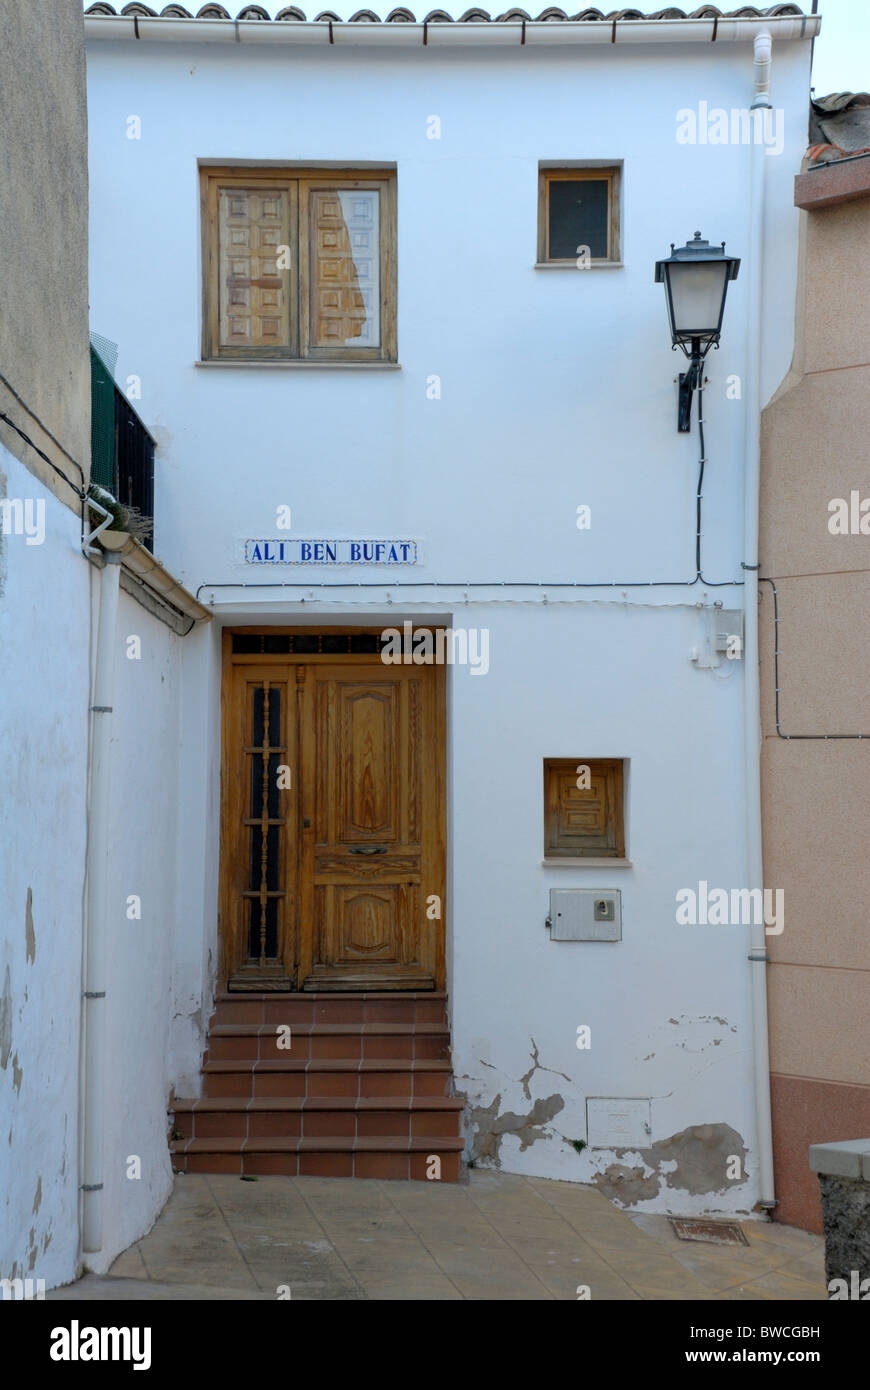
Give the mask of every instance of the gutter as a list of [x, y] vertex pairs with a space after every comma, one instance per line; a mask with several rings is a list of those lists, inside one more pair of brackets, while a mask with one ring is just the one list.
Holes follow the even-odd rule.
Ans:
[[[759, 142], [750, 144], [750, 247], [746, 261], [749, 273], [746, 330], [747, 385], [744, 424], [744, 640], [744, 760], [748, 886], [763, 889], [761, 793], [761, 744], [758, 611], [758, 560], [761, 427], [760, 370], [764, 324], [762, 271], [764, 248], [765, 149]], [[774, 1189], [767, 992], [767, 955], [764, 913], [759, 922], [752, 922], [750, 960], [751, 968], [752, 1041], [757, 1144], [759, 1163], [759, 1205], [771, 1212], [776, 1205]], [[772, 44], [770, 32], [757, 35], [754, 44], [754, 109], [770, 107], [769, 86]]]
[[135, 41], [301, 46], [340, 46], [356, 48], [554, 47], [626, 44], [732, 43], [753, 41], [758, 35], [769, 35], [780, 41], [814, 39], [820, 30], [821, 16], [795, 16], [660, 20], [520, 21], [417, 22], [279, 21], [165, 18], [116, 15], [84, 16], [85, 40], [131, 39]]
[[[124, 583], [123, 588], [135, 596], [137, 590], [147, 590], [162, 608], [166, 608], [180, 620], [189, 619], [186, 625], [177, 626], [171, 620], [169, 626], [176, 626], [177, 631], [190, 632], [193, 626], [212, 620], [212, 612], [199, 602], [138, 540], [130, 536], [120, 550], [112, 546], [112, 552], [120, 557], [124, 572], [123, 580], [129, 576], [132, 582]], [[118, 534], [109, 532], [110, 537]]]

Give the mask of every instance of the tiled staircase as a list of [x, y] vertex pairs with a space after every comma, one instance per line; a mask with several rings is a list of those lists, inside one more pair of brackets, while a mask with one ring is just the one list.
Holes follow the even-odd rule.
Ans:
[[217, 998], [203, 1065], [203, 1099], [173, 1101], [172, 1156], [176, 1172], [320, 1176], [457, 1181], [460, 1175], [462, 1099], [453, 1095], [445, 994], [431, 993], [220, 994]]

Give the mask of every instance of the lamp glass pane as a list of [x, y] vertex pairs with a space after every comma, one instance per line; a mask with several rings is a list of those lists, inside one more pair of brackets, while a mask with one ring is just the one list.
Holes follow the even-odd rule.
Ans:
[[727, 262], [672, 263], [668, 267], [673, 313], [673, 331], [677, 337], [704, 337], [716, 333], [719, 328], [726, 283]]

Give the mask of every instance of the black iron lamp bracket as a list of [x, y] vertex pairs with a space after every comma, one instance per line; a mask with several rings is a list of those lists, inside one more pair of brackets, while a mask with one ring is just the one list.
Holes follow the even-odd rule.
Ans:
[[694, 392], [702, 383], [706, 352], [702, 351], [699, 339], [692, 339], [691, 352], [686, 354], [691, 359], [688, 370], [679, 374], [678, 407], [678, 431], [682, 433], [691, 432], [691, 405]]

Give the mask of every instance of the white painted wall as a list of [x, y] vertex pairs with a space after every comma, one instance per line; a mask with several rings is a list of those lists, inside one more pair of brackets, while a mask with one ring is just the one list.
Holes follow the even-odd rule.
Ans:
[[[297, 536], [415, 536], [422, 564], [397, 578], [574, 581], [676, 579], [692, 575], [697, 439], [676, 434], [676, 372], [653, 262], [696, 231], [748, 256], [748, 148], [678, 145], [675, 113], [683, 107], [750, 104], [751, 46], [630, 47], [546, 52], [355, 52], [93, 41], [90, 48], [92, 325], [120, 343], [118, 377], [141, 376], [143, 413], [159, 437], [156, 510], [161, 557], [188, 585], [299, 578], [294, 570], [262, 575], [239, 561], [243, 537], [274, 534], [275, 508], [290, 503]], [[606, 1152], [576, 1154], [562, 1139], [584, 1139], [586, 1096], [653, 1097], [652, 1141], [702, 1123], [727, 1123], [754, 1143], [745, 929], [675, 927], [674, 893], [699, 881], [742, 887], [746, 875], [740, 749], [742, 673], [698, 673], [688, 661], [701, 621], [688, 605], [722, 596], [739, 607], [739, 590], [586, 591], [584, 604], [490, 602], [463, 606], [461, 589], [393, 591], [397, 618], [452, 608], [456, 625], [491, 627], [491, 673], [453, 672], [450, 717], [451, 990], [456, 1076], [475, 1103], [526, 1114], [536, 1098], [559, 1093], [566, 1105], [530, 1147], [502, 1140], [503, 1166], [583, 1181], [614, 1158]], [[398, 172], [400, 372], [199, 368], [200, 242], [197, 160], [396, 161]], [[199, 998], [213, 945], [219, 743], [215, 638], [208, 638], [184, 675], [185, 768], [200, 770], [199, 815], [179, 819], [179, 862], [192, 867], [177, 922], [173, 1072], [190, 1082], [196, 1070]], [[629, 757], [629, 870], [541, 869], [542, 757]], [[624, 159], [624, 270], [534, 271], [538, 159]], [[785, 152], [767, 158], [765, 400], [790, 363], [797, 226], [791, 184], [805, 141], [809, 46], [783, 43], [774, 49], [773, 102], [785, 112]], [[704, 573], [714, 580], [740, 575], [743, 407], [725, 396], [725, 376], [743, 371], [746, 324], [745, 271], [729, 292], [722, 351], [712, 356], [705, 412], [709, 462], [704, 491]], [[615, 946], [551, 944], [543, 927], [549, 886], [621, 887], [625, 940]], [[338, 590], [329, 605], [294, 602], [305, 592], [216, 591], [218, 613], [278, 622], [304, 614], [364, 620], [385, 607], [388, 584], [368, 595]], [[753, 1177], [720, 1197], [682, 1198], [680, 1207], [749, 1209], [756, 1197]], [[593, 1051], [576, 1051], [576, 1026], [592, 1025]], [[592, 505], [592, 531], [576, 531], [577, 504]], [[126, 140], [127, 115], [141, 117], [142, 140]], [[428, 375], [442, 376], [442, 399], [426, 400]], [[442, 140], [426, 140], [428, 115], [441, 116]], [[543, 1066], [526, 1083], [532, 1037]], [[306, 581], [342, 579], [342, 571], [308, 570]]]
[[[106, 1069], [104, 1176], [104, 1250], [90, 1265], [103, 1272], [116, 1256], [149, 1228], [170, 1192], [171, 1170], [168, 1148], [169, 1036], [173, 1010], [173, 945], [176, 916], [176, 856], [178, 841], [181, 638], [122, 590], [120, 594], [116, 642], [116, 676], [111, 751], [110, 930], [107, 973], [108, 1049]], [[128, 657], [133, 636], [140, 638], [141, 658]], [[141, 919], [127, 916], [136, 909], [130, 897], [140, 898]], [[141, 1177], [127, 1177], [136, 1170], [128, 1160], [139, 1157]]]
[[88, 574], [79, 549], [80, 522], [10, 453], [0, 445], [0, 495], [44, 503], [45, 537], [41, 545], [27, 545], [24, 535], [0, 537], [0, 912], [0, 1278], [29, 1277], [54, 1285], [74, 1278], [77, 1258], [77, 1207], [78, 1079], [87, 758], [88, 648]]
[[[700, 617], [691, 606], [648, 608], [643, 597], [624, 607], [477, 608], [474, 620], [491, 627], [492, 667], [484, 679], [457, 668], [452, 683], [452, 773], [457, 790], [453, 827], [453, 1023], [457, 1083], [475, 1104], [487, 1106], [500, 1094], [499, 1113], [529, 1114], [536, 1099], [560, 1096], [565, 1105], [552, 1120], [553, 1140], [525, 1148], [511, 1135], [501, 1141], [501, 1164], [514, 1171], [588, 1182], [617, 1156], [589, 1148], [580, 1156], [562, 1140], [586, 1140], [586, 1097], [651, 1097], [651, 1144], [693, 1125], [728, 1123], [752, 1144], [752, 1109], [747, 927], [677, 927], [674, 916], [675, 891], [706, 877], [712, 885], [745, 883], [739, 744], [742, 682], [736, 668], [727, 679], [693, 670], [687, 655], [700, 636]], [[542, 867], [542, 757], [619, 756], [628, 759], [628, 869]], [[545, 928], [551, 888], [621, 889], [622, 943], [556, 942]], [[752, 1207], [743, 1189], [711, 1202], [663, 1192], [658, 1205], [684, 1211]], [[577, 1027], [591, 1026], [591, 1049], [577, 1050]], [[529, 1095], [518, 1080], [531, 1070], [535, 1048], [542, 1069], [528, 1079]], [[528, 691], [529, 669], [546, 673], [537, 690]]]
[[[52, 496], [14, 456], [0, 446], [0, 495], [43, 502], [46, 531], [41, 545], [28, 545], [24, 536], [0, 535], [0, 780], [0, 908], [0, 1278], [42, 1278], [48, 1288], [74, 1279], [79, 1269], [78, 1228], [79, 1068], [83, 902], [87, 809], [90, 603], [96, 632], [99, 578], [81, 555], [79, 518]], [[198, 790], [210, 780], [197, 773], [190, 797], [181, 787], [186, 747], [181, 724], [182, 644], [199, 638], [182, 639], [122, 590], [119, 603], [112, 747], [111, 929], [107, 978], [108, 1031], [104, 1155], [104, 1250], [90, 1264], [105, 1271], [119, 1252], [148, 1230], [167, 1197], [171, 1181], [167, 1136], [171, 1032], [177, 1010], [174, 948], [182, 865], [176, 862], [180, 818], [198, 815]], [[127, 898], [134, 893], [142, 898], [142, 920], [127, 919]], [[141, 1161], [141, 1179], [127, 1178], [127, 1159], [135, 1154]], [[141, 638], [141, 660], [127, 659], [129, 636]], [[201, 890], [205, 875], [201, 856], [194, 873]], [[197, 939], [203, 955], [205, 935], [200, 918]]]
[[220, 795], [220, 627], [213, 622], [195, 630], [181, 641], [180, 692], [180, 719], [177, 748], [179, 797], [173, 956], [173, 1010], [170, 1035], [169, 1074], [178, 1096], [189, 1097], [200, 1094], [203, 1041], [214, 998], [217, 960], [217, 919]]

